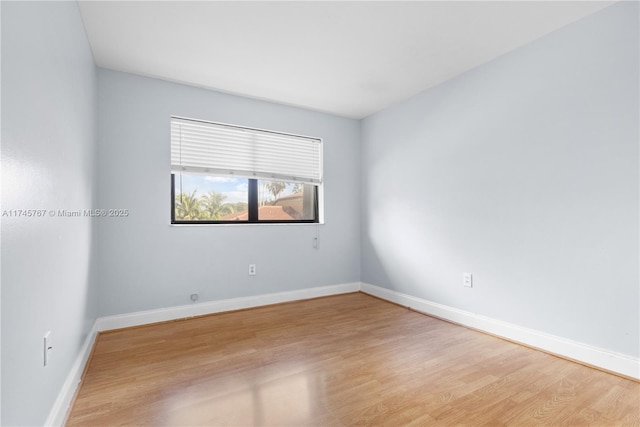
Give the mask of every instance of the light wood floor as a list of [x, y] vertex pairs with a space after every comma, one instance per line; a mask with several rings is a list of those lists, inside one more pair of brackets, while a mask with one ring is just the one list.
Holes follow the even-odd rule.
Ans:
[[68, 426], [129, 425], [242, 425], [302, 426], [309, 425], [341, 426], [360, 425], [416, 426], [449, 425], [497, 426], [560, 425], [640, 425], [640, 384], [411, 311], [360, 293], [356, 293], [190, 319], [101, 334], [68, 420]]

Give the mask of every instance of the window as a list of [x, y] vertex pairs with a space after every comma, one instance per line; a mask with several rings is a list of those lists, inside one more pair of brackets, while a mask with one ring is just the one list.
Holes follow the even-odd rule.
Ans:
[[318, 187], [322, 185], [322, 143], [320, 139], [209, 122], [173, 117], [171, 123], [171, 224], [281, 223], [319, 223]]

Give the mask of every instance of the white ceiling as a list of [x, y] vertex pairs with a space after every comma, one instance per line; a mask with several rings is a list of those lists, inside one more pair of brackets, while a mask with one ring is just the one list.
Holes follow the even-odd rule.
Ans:
[[328, 112], [347, 117], [361, 118], [455, 76], [609, 5], [614, 2], [547, 1], [527, 2], [487, 1], [300, 1], [296, 2], [268, 1], [253, 2], [239, 1], [208, 2], [172, 1], [80, 1], [80, 8], [97, 66]]

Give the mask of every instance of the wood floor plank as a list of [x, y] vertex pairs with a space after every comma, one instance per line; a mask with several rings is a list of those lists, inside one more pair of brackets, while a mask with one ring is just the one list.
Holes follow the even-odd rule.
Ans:
[[511, 425], [515, 426], [546, 425], [640, 426], [640, 384], [437, 319], [383, 301], [361, 293], [354, 293], [158, 324], [100, 334], [67, 422], [67, 426], [182, 425], [240, 426], [257, 425], [334, 426], [378, 425], [383, 426]]

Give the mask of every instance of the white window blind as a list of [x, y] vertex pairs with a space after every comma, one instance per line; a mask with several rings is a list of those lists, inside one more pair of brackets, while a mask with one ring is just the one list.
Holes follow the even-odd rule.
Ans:
[[318, 139], [241, 127], [179, 118], [173, 117], [171, 121], [171, 172], [181, 172], [223, 175], [318, 184], [322, 183], [322, 141]]

